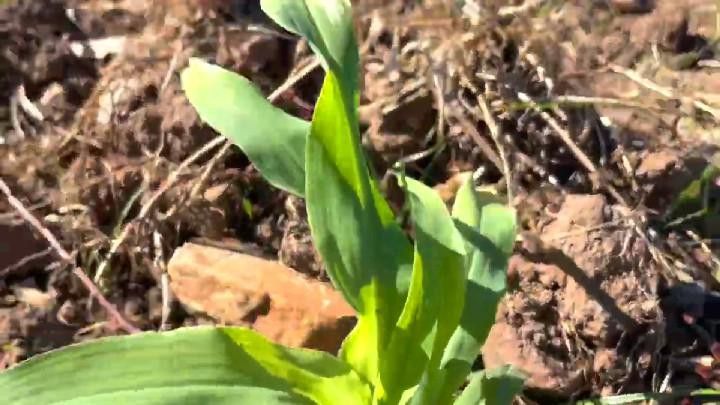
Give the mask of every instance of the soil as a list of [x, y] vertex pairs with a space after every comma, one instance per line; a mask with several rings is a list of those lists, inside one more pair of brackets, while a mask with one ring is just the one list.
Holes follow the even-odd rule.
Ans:
[[[523, 403], [555, 403], [559, 400], [709, 384], [690, 372], [681, 371], [663, 385], [671, 360], [693, 343], [667, 345], [668, 338], [687, 329], [681, 322], [670, 322], [660, 303], [665, 288], [680, 282], [699, 282], [707, 291], [720, 287], [713, 274], [718, 262], [712, 222], [684, 222], [667, 228], [668, 212], [682, 190], [698, 177], [717, 150], [720, 89], [713, 0], [466, 1], [462, 11], [439, 1], [361, 0], [354, 3], [362, 63], [361, 120], [364, 146], [380, 178], [398, 161], [404, 162], [409, 174], [435, 187], [447, 202], [452, 200], [459, 173], [473, 170], [478, 181], [513, 196], [523, 234], [509, 263], [507, 296], [502, 301], [482, 359], [486, 367], [512, 363], [528, 375]], [[58, 261], [48, 243], [31, 229], [5, 200], [0, 198], [0, 367], [8, 367], [30, 356], [77, 341], [120, 333], [69, 270], [76, 265], [98, 280], [104, 294], [132, 323], [145, 330], [164, 329], [206, 322], [174, 302], [169, 319], [161, 320], [161, 281], [169, 256], [188, 240], [238, 240], [306, 275], [327, 281], [322, 263], [312, 246], [302, 201], [269, 187], [239, 150], [214, 148], [187, 165], [182, 164], [217, 135], [201, 121], [180, 90], [179, 73], [191, 56], [203, 57], [248, 77], [268, 94], [309, 57], [308, 47], [270, 24], [255, 1], [11, 0], [0, 6], [0, 177], [73, 255], [74, 266]], [[317, 68], [279, 98], [276, 105], [308, 119], [323, 76]], [[382, 182], [395, 207], [395, 191]]]

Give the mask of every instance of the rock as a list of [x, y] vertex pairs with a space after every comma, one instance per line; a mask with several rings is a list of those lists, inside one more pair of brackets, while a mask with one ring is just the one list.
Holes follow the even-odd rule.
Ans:
[[[633, 318], [636, 322], [642, 319], [651, 319], [655, 311], [645, 312], [642, 304], [648, 300], [653, 288], [657, 283], [657, 269], [641, 265], [649, 261], [649, 251], [644, 241], [632, 237], [632, 232], [626, 229], [601, 228], [605, 224], [614, 220], [617, 215], [602, 195], [568, 195], [553, 221], [543, 228], [543, 238], [565, 254], [577, 267], [577, 273], [567, 279], [567, 284], [558, 300], [558, 313], [560, 317], [574, 325], [579, 336], [601, 347], [613, 347], [622, 331], [617, 315]], [[626, 326], [634, 321], [627, 319]]]
[[541, 237], [547, 243], [561, 250], [568, 256], [574, 260], [578, 267], [588, 272], [590, 277], [611, 267], [617, 267], [615, 263], [623, 259], [616, 256], [622, 248], [615, 242], [622, 241], [621, 236], [612, 234], [610, 238], [603, 238], [602, 230], [594, 229], [610, 220], [609, 207], [604, 196], [598, 195], [570, 194], [566, 197], [554, 219], [542, 228]]
[[[621, 207], [609, 205], [602, 195], [570, 195], [558, 200], [540, 200], [534, 211], [541, 213], [536, 231], [524, 233], [522, 248], [510, 258], [508, 266], [508, 292], [499, 305], [496, 321], [482, 350], [483, 360], [487, 368], [509, 364], [522, 370], [527, 376], [526, 387], [555, 398], [570, 396], [590, 386], [598, 392], [605, 387], [616, 387], [619, 382], [627, 380], [625, 361], [637, 355], [618, 345], [623, 331], [637, 332], [638, 326], [658, 318], [657, 303], [653, 298], [659, 270], [649, 259], [648, 246], [622, 221], [627, 215]], [[637, 362], [639, 370], [647, 370], [646, 366]]]
[[[664, 211], [690, 183], [699, 177], [709, 162], [699, 153], [692, 153], [669, 147], [664, 148], [645, 154], [641, 159], [635, 171], [637, 183], [645, 193], [645, 205], [649, 208]], [[699, 139], [702, 135], [696, 134], [695, 139]]]
[[644, 157], [636, 170], [636, 175], [643, 177], [653, 177], [665, 173], [674, 166], [680, 162], [680, 152], [669, 149], [662, 149], [662, 150], [650, 153]]
[[188, 243], [176, 250], [168, 265], [171, 289], [179, 301], [190, 311], [203, 313], [222, 324], [250, 326], [273, 341], [292, 347], [306, 347], [323, 350], [333, 353], [338, 350], [342, 341], [354, 325], [354, 311], [329, 284], [309, 279], [278, 262], [218, 248]]

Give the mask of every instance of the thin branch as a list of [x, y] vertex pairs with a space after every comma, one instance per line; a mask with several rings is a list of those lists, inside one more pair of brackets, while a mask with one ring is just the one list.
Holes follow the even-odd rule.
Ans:
[[103, 262], [99, 265], [94, 278], [96, 283], [99, 283], [112, 257], [129, 235], [132, 224], [145, 218], [160, 198], [179, 178], [181, 173], [207, 153], [223, 143], [226, 139], [222, 136], [218, 136], [204, 145], [204, 146], [192, 154], [177, 167], [174, 171], [170, 173], [167, 179], [142, 207], [136, 218], [124, 227], [118, 237], [114, 239], [109, 251], [105, 256]]
[[14, 93], [10, 98], [9, 104], [10, 120], [13, 128], [16, 134], [16, 138], [25, 139], [25, 133], [21, 125], [19, 117], [19, 101], [16, 93]]
[[563, 128], [555, 118], [545, 111], [540, 108], [538, 104], [527, 95], [523, 93], [518, 93], [518, 98], [522, 101], [530, 104], [533, 108], [554, 131], [575, 156], [578, 160], [586, 169], [589, 172], [597, 175], [599, 184], [605, 188], [613, 197], [618, 202], [627, 207], [628, 205], [626, 201], [613, 185], [609, 183], [605, 177], [604, 173], [599, 170], [583, 150], [575, 143], [567, 130]]
[[27, 115], [39, 122], [43, 121], [44, 117], [42, 113], [27, 97], [25, 89], [23, 85], [20, 85], [16, 90], [15, 94], [17, 98], [19, 105]]
[[[35, 229], [43, 236], [61, 260], [66, 263], [74, 265], [74, 258], [63, 247], [51, 232], [45, 227], [41, 223], [33, 214], [28, 211], [21, 201], [16, 198], [7, 184], [0, 177], [0, 191], [6, 195], [11, 206]], [[80, 267], [73, 267], [72, 273], [77, 277], [90, 293], [90, 298], [94, 297], [120, 327], [129, 333], [136, 333], [141, 331], [125, 319], [115, 306], [108, 301], [102, 294], [98, 288]]]
[[[488, 127], [492, 138], [498, 151], [499, 157], [502, 164], [502, 169], [505, 178], [507, 191], [508, 202], [511, 206], [513, 203], [513, 180], [509, 162], [505, 148], [501, 137], [500, 128], [492, 114], [486, 99], [477, 87], [465, 76], [464, 84], [473, 92], [482, 113], [482, 117], [477, 117], [483, 119]], [[469, 111], [474, 112], [474, 110]]]
[[695, 107], [700, 110], [711, 114], [716, 120], [720, 121], [720, 110], [713, 107], [703, 101], [676, 93], [672, 88], [661, 86], [642, 76], [637, 72], [618, 65], [611, 65], [609, 70], [623, 75], [641, 86], [666, 98], [673, 99], [690, 100]]

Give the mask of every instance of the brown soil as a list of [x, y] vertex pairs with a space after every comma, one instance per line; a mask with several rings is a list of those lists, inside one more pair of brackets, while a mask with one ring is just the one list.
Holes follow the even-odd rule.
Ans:
[[[435, 187], [449, 202], [461, 171], [475, 171], [479, 181], [512, 193], [524, 236], [510, 262], [508, 291], [481, 359], [487, 367], [510, 362], [528, 374], [524, 403], [552, 403], [562, 399], [659, 389], [670, 357], [687, 347], [665, 344], [670, 330], [659, 304], [662, 288], [680, 281], [701, 281], [709, 290], [720, 287], [713, 275], [717, 248], [692, 239], [715, 237], [710, 226], [663, 229], [664, 216], [675, 196], [697, 177], [717, 149], [720, 84], [716, 61], [714, 0], [601, 1], [467, 1], [462, 12], [437, 1], [355, 1], [363, 68], [363, 95], [360, 112], [364, 144], [379, 175], [401, 159], [411, 175]], [[180, 89], [178, 74], [191, 55], [206, 58], [251, 78], [268, 94], [310, 55], [307, 46], [273, 27], [259, 10], [258, 1], [16, 0], [0, 7], [0, 176], [75, 257], [75, 264], [94, 277], [103, 268], [100, 284], [106, 297], [136, 326], [148, 330], [206, 322], [174, 303], [166, 325], [161, 321], [161, 277], [174, 250], [191, 239], [239, 240], [309, 276], [327, 279], [310, 239], [302, 202], [268, 186], [238, 149], [213, 149], [186, 167], [180, 165], [217, 134], [200, 121]], [[0, 203], [0, 366], [9, 366], [31, 355], [88, 338], [120, 332], [49, 248], [2, 199]], [[298, 116], [309, 117], [322, 77], [317, 69], [280, 97], [277, 104]], [[704, 384], [690, 373], [677, 373], [671, 384]], [[41, 112], [42, 120], [17, 102], [24, 94]], [[482, 111], [485, 102], [495, 122], [488, 121]], [[509, 162], [510, 176], [504, 176], [503, 157]], [[491, 135], [497, 125], [501, 150]], [[97, 40], [113, 37], [119, 46]]]

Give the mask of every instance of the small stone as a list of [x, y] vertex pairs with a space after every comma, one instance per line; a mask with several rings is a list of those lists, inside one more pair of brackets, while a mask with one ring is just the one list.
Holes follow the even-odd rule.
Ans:
[[637, 176], [654, 176], [665, 172], [679, 162], [679, 153], [666, 149], [655, 152], [649, 153], [642, 161], [636, 171]]
[[168, 265], [171, 289], [179, 301], [191, 312], [206, 314], [220, 324], [237, 325], [248, 325], [273, 341], [290, 347], [307, 347], [335, 353], [354, 324], [354, 311], [329, 284], [307, 278], [294, 270], [275, 261], [218, 248], [188, 243], [176, 250]]
[[18, 302], [22, 302], [34, 308], [48, 311], [55, 305], [55, 294], [52, 292], [44, 292], [37, 288], [25, 287], [17, 287], [13, 289], [15, 297], [17, 297]]

